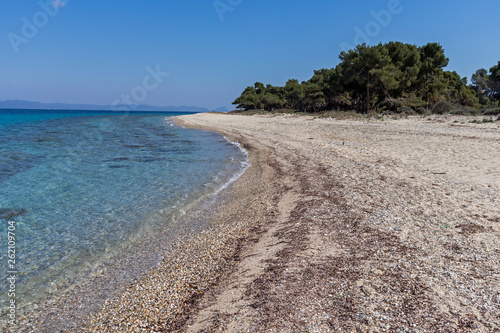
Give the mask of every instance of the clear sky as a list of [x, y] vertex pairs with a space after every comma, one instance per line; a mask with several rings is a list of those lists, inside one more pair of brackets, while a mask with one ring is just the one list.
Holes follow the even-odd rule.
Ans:
[[289, 78], [308, 80], [316, 69], [333, 67], [339, 63], [338, 56], [343, 47], [365, 41], [371, 45], [394, 40], [420, 45], [430, 42], [441, 42], [450, 61], [448, 68], [468, 77], [479, 68], [490, 68], [500, 60], [500, 0], [453, 1], [405, 0], [192, 0], [185, 1], [161, 0], [140, 1], [54, 0], [24, 1], [4, 1], [0, 17], [0, 100], [17, 99], [45, 102], [111, 104], [124, 95], [133, 96], [132, 101], [153, 105], [195, 105], [210, 108], [225, 106], [230, 108], [232, 102], [246, 86], [258, 81], [282, 86]]

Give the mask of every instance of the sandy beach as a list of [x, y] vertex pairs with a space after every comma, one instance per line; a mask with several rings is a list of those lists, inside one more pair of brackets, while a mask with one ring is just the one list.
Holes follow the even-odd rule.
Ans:
[[[249, 116], [211, 113], [178, 117], [179, 125], [219, 132], [247, 149], [251, 165], [241, 178], [220, 193], [215, 202], [195, 208], [179, 219], [179, 223], [196, 225], [195, 220], [208, 221], [208, 228], [182, 234], [163, 257], [163, 261], [78, 324], [79, 331], [98, 332], [439, 332], [499, 332], [500, 328], [500, 128], [499, 122], [482, 124], [470, 123], [471, 118], [439, 116], [376, 120], [342, 120], [286, 115]], [[24, 323], [25, 331], [50, 332], [46, 322], [31, 320]], [[52, 319], [62, 316], [55, 301]]]
[[263, 165], [274, 175], [263, 186], [272, 187], [273, 199], [267, 203], [273, 217], [238, 254], [237, 262], [225, 278], [202, 298], [182, 329], [188, 332], [436, 332], [495, 332], [500, 330], [500, 196], [500, 127], [498, 123], [475, 124], [465, 117], [418, 117], [396, 120], [340, 120], [287, 116], [245, 116], [218, 114], [200, 114], [180, 118], [185, 126], [214, 130], [241, 142], [255, 156], [267, 155]]

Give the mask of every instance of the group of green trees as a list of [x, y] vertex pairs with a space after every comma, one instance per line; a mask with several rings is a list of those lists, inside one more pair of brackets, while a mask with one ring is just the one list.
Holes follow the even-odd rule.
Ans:
[[300, 82], [293, 78], [283, 86], [265, 85], [259, 82], [246, 88], [241, 95], [233, 102], [239, 109], [252, 110], [264, 110], [291, 109], [308, 112], [315, 112], [329, 110], [354, 110], [365, 113], [374, 110], [387, 110], [399, 112], [406, 110], [421, 110], [430, 109], [440, 103], [447, 103], [475, 108], [498, 106], [500, 99], [500, 62], [489, 70], [479, 69], [472, 77], [472, 84], [467, 84], [467, 78], [461, 78], [457, 73], [444, 70], [449, 61], [439, 43], [430, 43], [420, 47], [399, 42], [390, 42], [374, 46], [358, 45], [355, 49], [340, 53], [340, 62], [335, 68], [315, 70], [311, 80]]

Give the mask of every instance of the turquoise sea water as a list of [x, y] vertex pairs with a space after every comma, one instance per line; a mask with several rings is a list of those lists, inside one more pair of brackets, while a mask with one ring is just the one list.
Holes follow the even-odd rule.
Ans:
[[0, 248], [0, 297], [0, 304], [3, 314], [9, 301], [7, 234], [9, 223], [15, 225], [16, 271], [16, 299], [21, 303], [37, 302], [37, 296], [68, 285], [90, 265], [106, 265], [106, 261], [123, 249], [141, 242], [141, 235], [160, 232], [192, 202], [203, 196], [216, 192], [244, 168], [247, 158], [239, 148], [218, 134], [176, 127], [169, 118], [174, 114], [119, 114], [110, 112], [18, 111], [0, 110]]

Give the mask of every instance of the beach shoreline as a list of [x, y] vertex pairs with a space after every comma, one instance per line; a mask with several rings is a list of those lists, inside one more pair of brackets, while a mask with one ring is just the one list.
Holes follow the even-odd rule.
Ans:
[[[220, 186], [204, 188], [193, 194], [191, 199], [184, 199], [189, 205], [179, 206], [176, 212], [165, 216], [165, 227], [160, 234], [149, 235], [141, 233], [137, 246], [124, 249], [111, 261], [106, 262], [106, 268], [99, 264], [90, 276], [82, 276], [68, 288], [62, 288], [55, 294], [48, 294], [45, 299], [19, 314], [17, 326], [6, 325], [3, 329], [15, 332], [19, 330], [30, 332], [62, 332], [87, 330], [95, 332], [95, 328], [89, 328], [93, 320], [106, 315], [104, 302], [114, 302], [126, 292], [128, 288], [143, 281], [145, 277], [160, 273], [162, 262], [172, 267], [184, 264], [188, 271], [190, 263], [210, 270], [223, 267], [225, 259], [211, 261], [206, 258], [195, 263], [196, 252], [214, 257], [217, 245], [209, 244], [208, 240], [218, 238], [219, 248], [228, 243], [227, 249], [233, 251], [236, 246], [228, 246], [238, 238], [226, 229], [231, 228], [214, 222], [218, 207], [231, 201], [231, 194], [235, 179], [239, 179], [248, 167], [243, 160], [239, 170]], [[193, 297], [191, 287], [177, 284], [171, 289], [178, 289], [179, 294], [185, 292], [182, 296], [184, 300]], [[199, 281], [200, 293], [211, 281]], [[181, 273], [170, 270], [170, 282]], [[191, 272], [191, 277], [202, 279], [201, 272]], [[226, 238], [212, 236], [216, 232], [228, 234]], [[181, 308], [188, 303], [177, 299], [176, 304]], [[161, 319], [174, 322], [173, 315]], [[174, 302], [175, 293], [167, 297]], [[228, 254], [220, 254], [229, 259]], [[221, 221], [230, 217], [221, 217]], [[218, 254], [224, 252], [220, 248]], [[234, 232], [238, 232], [235, 225]], [[185, 254], [191, 252], [189, 256]]]
[[[239, 260], [240, 251], [246, 244], [254, 241], [273, 217], [273, 202], [277, 195], [275, 190], [281, 187], [273, 180], [274, 176], [273, 159], [265, 149], [258, 149], [241, 137], [227, 133], [221, 133], [231, 142], [235, 142], [248, 153], [249, 164], [244, 173], [235, 181], [219, 191], [204, 206], [198, 207], [182, 217], [178, 224], [190, 223], [189, 221], [203, 220], [208, 227], [199, 234], [181, 235], [169, 254], [158, 266], [151, 270], [115, 299], [109, 301], [83, 325], [86, 332], [128, 332], [135, 329], [145, 329], [151, 331], [182, 331], [185, 324], [190, 317], [198, 308], [198, 301], [215, 286], [220, 284], [231, 272]], [[177, 124], [183, 126], [182, 120], [176, 119]]]
[[241, 177], [218, 194], [216, 203], [184, 215], [186, 219], [206, 221], [209, 227], [201, 232], [180, 236], [170, 256], [110, 300], [79, 327], [88, 332], [170, 331], [187, 332], [245, 332], [249, 331], [312, 332], [350, 331], [369, 332], [417, 332], [432, 331], [455, 332], [495, 332], [500, 330], [500, 183], [500, 133], [498, 124], [470, 124], [468, 119], [457, 117], [414, 118], [394, 120], [340, 120], [288, 115], [261, 115], [249, 116], [211, 113], [185, 116], [174, 119], [178, 125], [218, 132], [233, 142], [238, 142], [248, 152], [251, 165]]

